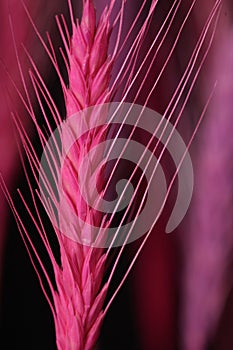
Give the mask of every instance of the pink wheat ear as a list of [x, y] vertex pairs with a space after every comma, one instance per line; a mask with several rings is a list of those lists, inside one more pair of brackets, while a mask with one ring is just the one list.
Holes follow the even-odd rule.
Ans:
[[196, 161], [197, 167], [197, 185], [195, 190], [192, 214], [189, 225], [190, 231], [185, 241], [185, 248], [188, 252], [187, 257], [185, 250], [186, 264], [184, 271], [184, 285], [182, 323], [184, 349], [205, 349], [209, 342], [213, 340], [224, 304], [233, 280], [229, 276], [229, 264], [232, 258], [232, 231], [233, 227], [232, 214], [233, 174], [232, 160], [233, 152], [232, 125], [232, 102], [233, 80], [232, 76], [233, 58], [233, 28], [227, 16], [222, 16], [216, 41], [211, 55], [212, 66], [208, 73], [217, 79], [216, 91], [201, 132], [201, 141]]
[[[78, 142], [67, 158], [63, 169], [62, 180], [65, 194], [71, 205], [61, 208], [59, 200], [46, 174], [42, 172], [41, 177], [48, 196], [34, 192], [26, 171], [27, 180], [36, 216], [34, 216], [19, 190], [19, 195], [39, 233], [53, 266], [56, 283], [54, 287], [27, 229], [15, 207], [3, 184], [3, 187], [16, 219], [45, 295], [50, 305], [55, 321], [57, 345], [58, 349], [72, 349], [81, 350], [93, 349], [99, 334], [103, 318], [132, 268], [138, 256], [154, 227], [154, 222], [142, 242], [117, 289], [104, 305], [106, 294], [123, 252], [124, 243], [117, 253], [112, 268], [103, 285], [103, 280], [106, 262], [111, 250], [111, 245], [107, 250], [82, 245], [68, 238], [69, 232], [61, 233], [54, 217], [58, 222], [65, 218], [66, 228], [83, 235], [82, 228], [72, 225], [69, 219], [72, 208], [85, 214], [95, 221], [92, 210], [88, 211], [86, 206], [79, 205], [76, 189], [75, 174], [79, 172], [79, 159], [86, 150], [106, 135], [93, 134], [82, 142]], [[134, 92], [132, 102], [136, 102], [153, 70], [153, 64], [179, 13], [181, 1], [174, 1], [159, 31], [153, 38], [148, 51], [144, 53], [142, 49], [145, 37], [156, 9], [157, 1], [151, 1], [147, 15], [125, 55], [124, 60], [113, 83], [110, 86], [111, 67], [122, 51], [137, 22], [137, 16], [126, 38], [121, 38], [125, 1], [121, 1], [120, 11], [113, 17], [114, 0], [109, 4], [97, 24], [93, 1], [87, 0], [83, 4], [83, 14], [81, 22], [75, 23], [70, 1], [68, 2], [71, 14], [72, 36], [70, 37], [64, 17], [56, 17], [59, 30], [64, 43], [65, 52], [61, 51], [68, 72], [69, 86], [66, 85], [59, 69], [52, 42], [48, 35], [48, 47], [36, 28], [26, 7], [25, 10], [57, 73], [64, 93], [68, 122], [73, 115], [87, 107], [111, 101], [122, 86], [121, 104], [129, 98], [130, 93]], [[171, 137], [182, 115], [210, 48], [216, 25], [216, 18], [221, 1], [216, 1], [208, 17], [181, 79], [164, 113], [164, 118], [170, 120], [177, 108], [177, 117], [169, 137]], [[37, 67], [29, 53], [25, 50], [33, 68], [29, 73], [47, 128], [51, 134], [50, 122], [42, 101], [45, 102], [57, 126], [62, 122], [62, 118], [45, 84]], [[39, 186], [38, 173], [40, 161], [22, 124], [19, 117], [15, 116], [16, 125], [35, 179]], [[60, 263], [56, 261], [50, 242], [37, 206], [37, 195], [45, 206], [54, 227], [60, 249]], [[196, 1], [193, 1], [185, 16], [176, 38], [158, 76], [150, 80], [150, 87], [144, 101], [145, 106], [153, 94], [174, 51]], [[30, 103], [22, 98], [23, 102], [35, 125], [42, 145], [46, 145], [47, 135], [37, 122], [34, 110]], [[47, 160], [55, 183], [60, 170], [56, 160], [53, 164], [53, 149], [48, 149], [51, 153]], [[116, 43], [113, 52], [109, 54], [109, 35], [114, 28], [117, 32]], [[51, 301], [40, 274], [41, 269], [47, 281], [53, 300]], [[98, 115], [90, 113], [85, 121], [94, 126]], [[202, 113], [188, 145], [189, 148], [209, 101]], [[177, 169], [168, 188], [165, 200], [166, 201], [179, 169]], [[145, 65], [149, 67], [143, 79], [140, 75]], [[161, 159], [169, 140], [168, 139], [159, 155]], [[61, 152], [58, 142], [54, 141], [54, 148]], [[147, 4], [147, 1], [143, 1], [139, 16]], [[134, 91], [135, 82], [140, 82], [138, 90]], [[142, 57], [138, 60], [138, 50], [142, 50]], [[91, 165], [95, 167], [98, 160], [94, 159]], [[205, 41], [208, 47], [201, 51]], [[117, 140], [117, 134], [112, 143], [113, 147]], [[185, 156], [185, 153], [179, 163], [179, 168]], [[133, 195], [130, 204], [135, 201], [135, 195]], [[140, 118], [135, 117], [135, 126]], [[124, 224], [120, 220], [119, 229]], [[109, 182], [114, 174], [110, 173]], [[185, 99], [181, 101], [185, 90]], [[130, 142], [131, 134], [126, 143]], [[166, 125], [162, 133], [166, 132]], [[206, 40], [211, 32], [210, 39]]]

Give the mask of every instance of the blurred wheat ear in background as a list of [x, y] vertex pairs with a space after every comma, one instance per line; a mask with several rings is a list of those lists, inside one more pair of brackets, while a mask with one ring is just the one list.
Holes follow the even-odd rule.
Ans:
[[[232, 76], [233, 64], [233, 27], [229, 16], [230, 12], [226, 2], [223, 9], [225, 16], [220, 21], [211, 57], [211, 66], [208, 72], [209, 76], [216, 77], [217, 81], [216, 90], [200, 134], [201, 139], [196, 158], [196, 187], [194, 192], [193, 213], [188, 227], [189, 233], [184, 241], [186, 261], [184, 272], [183, 318], [182, 322], [184, 349], [205, 349], [209, 342], [213, 342], [218, 327], [218, 323], [227, 298], [232, 287], [231, 268], [233, 242], [232, 238], [233, 226], [232, 214], [233, 182], [233, 168], [232, 164], [233, 148], [232, 127], [233, 129], [232, 108], [233, 82]], [[203, 94], [206, 91], [203, 86]]]

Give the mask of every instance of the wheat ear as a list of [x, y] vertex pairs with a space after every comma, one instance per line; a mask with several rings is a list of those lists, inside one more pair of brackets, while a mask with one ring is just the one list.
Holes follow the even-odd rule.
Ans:
[[[55, 323], [56, 331], [56, 337], [58, 349], [68, 349], [85, 350], [92, 349], [98, 337], [103, 317], [102, 309], [107, 290], [107, 284], [101, 287], [106, 257], [103, 250], [82, 245], [62, 235], [60, 248], [61, 260], [61, 266], [56, 275], [57, 291], [54, 298], [56, 313]], [[109, 86], [112, 61], [108, 54], [108, 45], [110, 32], [109, 15], [107, 8], [96, 25], [96, 13], [92, 0], [86, 0], [84, 5], [81, 23], [72, 23], [73, 31], [70, 46], [67, 51], [69, 66], [68, 76], [69, 80], [69, 88], [65, 93], [67, 117], [71, 116], [81, 110], [94, 105], [107, 102], [109, 98]], [[83, 154], [77, 151], [86, 147], [82, 142], [74, 151], [72, 159], [62, 172], [63, 184], [67, 197], [79, 210], [83, 210], [77, 202], [77, 190], [74, 182], [71, 178], [78, 174], [79, 158]], [[62, 212], [64, 216], [69, 215], [68, 211], [73, 209], [70, 207], [65, 207]], [[88, 140], [89, 147], [95, 141], [94, 137]], [[93, 167], [97, 166], [95, 162], [89, 165]], [[81, 227], [75, 227], [74, 230], [81, 230]], [[87, 175], [86, 185], [89, 187]], [[94, 113], [90, 118], [95, 118]]]
[[[84, 350], [93, 349], [99, 334], [103, 318], [102, 308], [107, 291], [108, 283], [102, 285], [106, 256], [103, 249], [98, 249], [80, 244], [68, 238], [59, 231], [59, 224], [54, 227], [60, 247], [60, 264], [56, 261], [37, 207], [30, 180], [25, 169], [27, 180], [36, 210], [36, 214], [38, 218], [38, 224], [21, 193], [20, 195], [31, 218], [36, 226], [52, 262], [56, 281], [56, 287], [54, 287], [42, 261], [23, 223], [10, 198], [8, 198], [19, 226], [20, 231], [41, 284], [42, 288], [51, 308], [55, 322], [57, 347], [62, 350], [67, 349]], [[63, 90], [66, 104], [67, 118], [85, 108], [96, 104], [108, 102], [110, 96], [109, 91], [110, 73], [113, 60], [108, 55], [108, 47], [110, 32], [110, 25], [109, 21], [110, 11], [107, 7], [96, 24], [96, 12], [92, 0], [84, 0], [83, 5], [83, 13], [81, 22], [75, 23], [70, 2], [69, 3], [71, 15], [73, 32], [68, 44], [65, 35], [69, 35], [63, 15], [60, 20], [57, 16], [57, 22], [66, 50], [67, 58], [63, 55], [68, 70], [69, 88], [67, 88], [60, 73], [51, 40], [48, 35], [50, 50], [46, 47], [47, 52], [57, 71]], [[25, 48], [25, 50], [37, 74], [30, 72], [30, 77], [41, 109], [50, 131], [49, 122], [41, 102], [41, 93], [44, 97], [57, 126], [61, 121], [61, 117], [31, 56]], [[32, 168], [39, 169], [39, 160], [35, 153], [25, 130], [19, 118], [15, 116], [16, 124]], [[71, 171], [78, 171], [78, 163], [68, 163], [63, 172], [63, 183], [67, 196], [76, 203], [76, 188], [72, 188], [71, 184], [67, 182]], [[35, 124], [42, 144], [45, 145], [46, 140], [43, 132], [36, 121], [36, 117], [31, 103], [26, 85], [25, 86], [26, 98], [24, 99], [17, 88], [16, 89], [25, 107]], [[32, 249], [45, 276], [53, 297], [52, 303], [43, 284], [38, 268], [34, 262], [30, 249]], [[66, 207], [63, 214], [69, 216], [70, 207]], [[50, 191], [51, 197], [59, 208], [59, 204]], [[29, 12], [25, 6], [25, 10], [31, 20]], [[24, 75], [20, 76], [24, 83]], [[19, 67], [21, 72], [21, 66], [18, 60]], [[75, 154], [77, 159], [81, 156]], [[81, 147], [86, 148], [83, 143]], [[61, 21], [64, 27], [62, 30]], [[89, 140], [89, 145], [93, 141]], [[77, 226], [75, 230], [80, 230]]]
[[[232, 36], [232, 26], [225, 17], [221, 24], [212, 56], [212, 68], [210, 73], [218, 79], [215, 97], [210, 106], [201, 136], [201, 147], [197, 159], [198, 168], [197, 185], [195, 193], [193, 208], [193, 214], [190, 220], [190, 234], [185, 247], [189, 252], [185, 266], [184, 274], [183, 323], [184, 330], [183, 337], [183, 349], [205, 349], [215, 333], [224, 304], [231, 287], [228, 278], [227, 268], [232, 252], [232, 198], [233, 188], [232, 179], [233, 169], [231, 160], [233, 153], [233, 142], [231, 134], [232, 126], [232, 97], [233, 81], [231, 72], [233, 61]], [[220, 60], [220, 56], [225, 58]]]
[[[124, 243], [119, 251], [106, 284], [102, 285], [105, 263], [111, 247], [106, 251], [81, 245], [64, 236], [58, 229], [59, 225], [53, 225], [60, 246], [61, 264], [56, 261], [44, 226], [37, 208], [35, 196], [29, 178], [27, 178], [30, 192], [36, 211], [36, 218], [32, 213], [29, 206], [19, 190], [20, 196], [29, 214], [39, 233], [53, 265], [56, 283], [54, 287], [29, 234], [5, 188], [5, 192], [19, 226], [19, 227], [33, 263], [32, 250], [45, 276], [54, 300], [54, 306], [51, 301], [41, 279], [40, 273], [34, 265], [44, 292], [52, 310], [56, 327], [57, 343], [58, 349], [92, 349], [98, 336], [103, 318], [130, 271], [156, 223], [156, 218], [152, 223], [150, 230], [144, 237], [140, 246], [116, 290], [105, 307], [103, 305], [107, 290], [120, 259], [124, 248]], [[115, 1], [111, 1], [109, 8], [105, 10], [97, 26], [95, 12], [92, 0], [86, 0], [84, 4], [83, 17], [80, 24], [72, 21], [73, 35], [71, 39], [63, 17], [57, 19], [58, 27], [63, 38], [66, 52], [63, 56], [67, 67], [69, 79], [69, 89], [66, 85], [60, 73], [50, 37], [48, 35], [49, 49], [45, 44], [32, 21], [34, 27], [59, 76], [65, 96], [68, 120], [75, 113], [94, 104], [107, 102], [123, 82], [124, 86], [121, 103], [126, 100], [136, 81], [140, 81], [140, 87], [135, 93], [133, 103], [137, 101], [138, 96], [143, 89], [145, 81], [153, 70], [153, 64], [178, 12], [181, 1], [175, 0], [161, 28], [153, 40], [148, 51], [143, 55], [143, 59], [138, 62], [138, 50], [140, 50], [158, 1], [152, 1], [146, 18], [129, 50], [113, 84], [109, 90], [111, 65], [124, 45], [125, 40], [119, 50], [117, 44], [112, 57], [108, 58], [107, 52], [110, 31], [109, 18]], [[174, 126], [169, 136], [171, 137], [181, 117], [208, 52], [211, 42], [203, 54], [201, 49], [213, 22], [219, 9], [220, 1], [216, 1], [193, 51], [181, 80], [178, 85], [164, 114], [164, 118], [170, 120], [177, 106], [181, 105]], [[62, 216], [58, 211], [58, 221], [65, 218], [69, 225], [70, 207], [85, 212], [86, 208], [78, 205], [75, 196], [75, 183], [72, 177], [78, 171], [79, 153], [76, 157], [77, 163], [68, 157], [62, 178], [66, 196], [69, 200], [70, 206], [62, 208]], [[61, 117], [35, 64], [28, 53], [29, 58], [34, 69], [30, 74], [31, 80], [47, 126], [51, 132], [49, 120], [41, 101], [43, 97], [57, 125], [61, 122]], [[34, 176], [38, 184], [37, 172], [40, 167], [40, 162], [32, 145], [20, 122], [19, 118], [15, 118], [17, 127]], [[176, 47], [178, 41], [196, 1], [194, 0], [183, 22], [170, 52], [164, 63], [158, 76], [153, 79], [144, 104], [146, 105], [153, 94], [160, 79]], [[54, 206], [59, 209], [60, 204], [45, 174], [43, 178], [45, 187], [50, 195], [46, 208], [52, 218], [56, 217]], [[37, 122], [34, 111], [29, 101], [23, 100], [27, 110], [34, 122], [42, 145], [46, 143], [46, 135]], [[103, 135], [95, 135], [85, 143], [76, 144], [80, 152], [94, 142]], [[121, 3], [121, 9], [113, 25], [117, 22], [121, 23], [124, 12], [124, 0]], [[187, 147], [189, 147], [197, 130], [208, 103], [207, 103]], [[146, 63], [149, 68], [141, 83], [140, 73]], [[177, 174], [177, 169], [166, 193], [165, 203]], [[161, 158], [168, 143], [168, 139], [160, 154]], [[134, 75], [130, 70], [133, 66], [138, 68]], [[183, 103], [182, 97], [184, 90], [188, 90]], [[36, 192], [42, 203], [46, 198], [41, 199], [41, 194]], [[143, 1], [140, 12], [148, 2]], [[149, 145], [156, 134], [154, 130]], [[89, 119], [97, 118], [92, 113]], [[118, 44], [121, 30], [119, 25]], [[181, 166], [184, 154], [178, 166]], [[135, 201], [135, 194], [130, 201]], [[30, 15], [25, 7], [25, 9], [30, 19]], [[51, 165], [51, 172], [55, 171]], [[67, 45], [66, 34], [69, 40]], [[135, 127], [138, 121], [136, 116]], [[122, 220], [119, 225], [119, 230], [122, 224]], [[71, 228], [80, 231], [77, 227]], [[86, 214], [92, 215], [91, 211]], [[92, 162], [93, 167], [97, 166]], [[71, 19], [73, 15], [71, 10]], [[197, 63], [199, 58], [201, 62]]]
[[[54, 227], [60, 249], [60, 264], [56, 260], [38, 208], [37, 199], [25, 167], [24, 168], [36, 214], [33, 213], [19, 190], [19, 194], [30, 217], [36, 227], [53, 265], [56, 287], [54, 287], [50, 277], [27, 229], [14, 205], [4, 184], [3, 189], [14, 214], [20, 232], [40, 282], [43, 291], [52, 311], [56, 329], [56, 340], [58, 349], [68, 349], [85, 350], [93, 348], [99, 335], [101, 324], [106, 311], [102, 311], [104, 301], [111, 278], [103, 286], [102, 282], [105, 264], [109, 251], [105, 253], [103, 249], [95, 249], [72, 241], [60, 232], [58, 222]], [[69, 88], [67, 88], [59, 69], [52, 42], [48, 34], [49, 47], [46, 45], [39, 33], [26, 7], [25, 10], [32, 25], [54, 66], [60, 80], [66, 103], [67, 119], [84, 108], [94, 105], [107, 102], [114, 93], [115, 86], [109, 89], [111, 66], [118, 47], [121, 30], [120, 25], [116, 44], [112, 58], [108, 56], [108, 46], [110, 31], [109, 18], [115, 1], [111, 2], [109, 8], [105, 9], [97, 25], [96, 22], [96, 15], [92, 0], [85, 0], [83, 4], [83, 14], [81, 23], [75, 23], [70, 0], [69, 3], [73, 34], [70, 38], [64, 17], [56, 17], [58, 26], [65, 46], [66, 54], [62, 53], [67, 68], [69, 81]], [[50, 123], [42, 102], [43, 97], [57, 126], [62, 122], [61, 116], [33, 59], [25, 48], [26, 53], [35, 71], [29, 73], [33, 87], [47, 127], [51, 133]], [[39, 186], [37, 173], [40, 168], [40, 161], [22, 124], [19, 117], [15, 114], [14, 119], [34, 177]], [[63, 172], [63, 183], [66, 195], [72, 203], [76, 203], [75, 190], [66, 180], [71, 177], [73, 172], [78, 171], [78, 165], [79, 155], [75, 155], [77, 162], [76, 164], [69, 161]], [[38, 123], [29, 95], [27, 86], [24, 84], [26, 98], [23, 98], [16, 86], [15, 87], [27, 111], [35, 124], [42, 146], [46, 145], [46, 135]], [[44, 184], [51, 198], [42, 197], [37, 190], [36, 193], [42, 203], [46, 202], [50, 217], [55, 217], [50, 200], [51, 199], [58, 209], [60, 204], [55, 195], [45, 174], [42, 173]], [[137, 50], [141, 43], [148, 24], [155, 8], [156, 1], [153, 0], [149, 15], [132, 46], [131, 53], [131, 58], [135, 61], [137, 57]], [[69, 208], [62, 207], [63, 214], [59, 216], [59, 220], [69, 217]], [[41, 275], [42, 270], [53, 298], [52, 302]], [[114, 25], [122, 19], [124, 8], [123, 0], [121, 11], [116, 17]], [[130, 68], [125, 61], [125, 73], [129, 72]], [[133, 29], [137, 21], [137, 17], [132, 25]], [[144, 0], [140, 13], [146, 4]], [[18, 64], [21, 72], [21, 65], [18, 59]], [[81, 148], [85, 148], [85, 144], [80, 144]], [[88, 143], [95, 143], [95, 138]], [[39, 268], [35, 262], [35, 257], [39, 265]], [[126, 38], [121, 48], [125, 45]], [[94, 113], [91, 118], [96, 118]], [[96, 120], [92, 120], [93, 126]], [[22, 73], [21, 78], [25, 80]]]

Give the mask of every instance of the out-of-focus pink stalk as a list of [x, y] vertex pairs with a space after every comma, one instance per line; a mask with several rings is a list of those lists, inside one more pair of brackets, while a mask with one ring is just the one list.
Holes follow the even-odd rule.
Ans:
[[[14, 172], [17, 171], [18, 160], [16, 143], [14, 138], [12, 126], [11, 111], [12, 105], [9, 105], [9, 100], [6, 92], [7, 86], [9, 89], [9, 80], [5, 73], [4, 75], [3, 67], [0, 67], [1, 74], [0, 95], [1, 110], [0, 119], [1, 124], [0, 133], [0, 170], [8, 186], [11, 187], [14, 176]], [[0, 34], [0, 54], [1, 60], [9, 65], [8, 68], [12, 75], [13, 75], [19, 79], [16, 73], [17, 67], [17, 63], [15, 59], [11, 33], [10, 34], [9, 17], [9, 5], [7, 1], [2, 1], [0, 4], [0, 25], [1, 29]], [[8, 208], [4, 197], [0, 189], [0, 274], [1, 276], [4, 241], [6, 232], [5, 232], [7, 224]], [[27, 33], [27, 25], [21, 23], [22, 14], [19, 10], [18, 15], [18, 27], [16, 41], [18, 42], [26, 39], [25, 38]], [[12, 98], [15, 103], [18, 104], [18, 100], [15, 93]], [[16, 10], [17, 12], [18, 6], [16, 2]]]
[[[18, 151], [18, 146], [21, 147], [20, 141], [17, 147], [16, 137], [11, 114], [16, 111], [20, 115], [20, 119], [28, 133], [31, 134], [32, 130], [32, 124], [25, 111], [19, 93], [24, 96], [22, 79], [19, 68], [19, 62], [15, 56], [18, 55], [22, 71], [24, 74], [25, 83], [28, 84], [29, 80], [28, 70], [30, 66], [23, 49], [22, 44], [33, 53], [36, 63], [40, 66], [41, 72], [47, 72], [46, 67], [48, 60], [42, 52], [43, 48], [36, 36], [31, 29], [30, 21], [26, 17], [25, 11], [21, 2], [16, 0], [3, 0], [0, 3], [0, 56], [1, 63], [0, 68], [0, 100], [1, 106], [0, 121], [1, 125], [0, 130], [0, 172], [8, 188], [11, 189], [20, 171], [20, 159]], [[32, 15], [37, 16], [37, 24], [39, 29], [43, 31], [52, 29], [56, 25], [51, 20], [54, 12], [62, 9], [65, 13], [64, 4], [61, 0], [48, 2], [44, 0], [38, 2], [31, 0], [26, 0], [25, 3], [28, 7]], [[4, 252], [4, 244], [7, 233], [7, 225], [9, 208], [0, 188], [0, 286], [1, 284], [1, 275]], [[33, 104], [33, 96], [30, 96]]]
[[218, 36], [213, 53], [213, 66], [210, 72], [213, 79], [217, 79], [217, 87], [205, 122], [203, 126], [198, 155], [195, 170], [195, 196], [191, 213], [190, 225], [187, 233], [185, 249], [184, 289], [183, 294], [183, 309], [181, 331], [184, 350], [201, 350], [205, 349], [216, 328], [229, 287], [227, 273], [233, 245], [233, 221], [232, 217], [233, 201], [233, 139], [232, 135], [233, 125], [232, 113], [233, 109], [233, 77], [232, 73], [233, 63], [233, 29], [227, 21], [227, 17], [223, 17], [221, 25], [221, 30]]
[[[1, 125], [0, 130], [0, 171], [8, 187], [12, 187], [16, 174], [18, 174], [20, 163], [17, 146], [13, 129], [11, 113], [16, 110], [22, 110], [22, 105], [19, 97], [10, 80], [8, 74], [13, 78], [16, 85], [22, 93], [22, 84], [15, 52], [14, 43], [21, 53], [23, 48], [20, 46], [22, 42], [26, 45], [32, 46], [39, 56], [40, 48], [34, 43], [29, 29], [30, 25], [28, 21], [25, 21], [25, 15], [23, 7], [19, 0], [3, 0], [0, 3], [0, 57], [1, 61], [0, 72], [0, 103], [1, 105], [0, 120]], [[6, 236], [8, 214], [9, 210], [4, 197], [0, 189], [0, 284], [1, 282], [1, 275], [5, 236]], [[32, 12], [40, 12], [40, 6], [33, 1], [26, 1]], [[26, 129], [30, 128], [30, 124], [24, 113], [22, 113], [22, 120]], [[14, 40], [13, 40], [10, 22], [13, 21]], [[28, 70], [25, 60], [22, 64], [23, 69]], [[40, 26], [44, 26], [44, 16], [40, 21]], [[47, 12], [51, 11], [51, 4], [50, 7]]]

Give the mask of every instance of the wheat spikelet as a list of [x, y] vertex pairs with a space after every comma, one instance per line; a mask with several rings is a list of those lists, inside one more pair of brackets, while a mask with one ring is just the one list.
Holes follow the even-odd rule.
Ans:
[[70, 49], [68, 53], [69, 57], [68, 58], [70, 66], [69, 75], [69, 89], [66, 94], [66, 98], [67, 116], [71, 115], [87, 107], [106, 102], [110, 99], [108, 93], [110, 78], [110, 74], [112, 62], [110, 58], [108, 58], [108, 46], [110, 31], [109, 15], [106, 8], [97, 26], [96, 25], [96, 16], [94, 6], [92, 1], [85, 1], [81, 24], [76, 26], [73, 23], [73, 35]]

